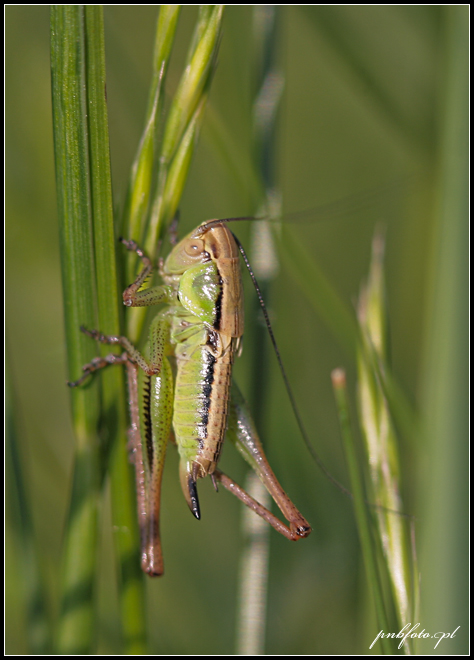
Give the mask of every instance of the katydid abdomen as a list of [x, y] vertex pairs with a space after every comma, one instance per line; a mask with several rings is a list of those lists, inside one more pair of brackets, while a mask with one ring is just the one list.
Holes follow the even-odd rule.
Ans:
[[186, 499], [195, 516], [199, 518], [200, 514], [195, 493], [195, 483], [198, 478], [203, 478], [214, 472], [218, 462], [226, 429], [233, 359], [232, 343], [229, 350], [222, 355], [216, 357], [208, 346], [199, 347], [188, 359], [178, 359], [174, 403], [173, 427], [180, 457], [180, 478]]

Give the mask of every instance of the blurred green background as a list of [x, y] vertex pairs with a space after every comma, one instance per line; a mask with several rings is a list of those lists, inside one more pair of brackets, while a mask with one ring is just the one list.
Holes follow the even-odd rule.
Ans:
[[[419, 417], [419, 432], [400, 439], [402, 494], [406, 511], [417, 516], [416, 537], [421, 576], [420, 626], [431, 634], [459, 629], [454, 639], [442, 641], [437, 653], [467, 653], [467, 7], [384, 6], [281, 7], [279, 60], [285, 83], [278, 123], [276, 169], [286, 213], [336, 202], [331, 217], [323, 219], [313, 210], [304, 223], [290, 224], [351, 310], [368, 268], [372, 235], [376, 224], [386, 225], [386, 270], [392, 366], [396, 378]], [[49, 51], [49, 8], [10, 5], [6, 9], [6, 267], [7, 357], [21, 462], [33, 518], [39, 558], [47, 584], [47, 607], [53, 620], [58, 608], [58, 574], [63, 526], [69, 495], [73, 445], [66, 380], [51, 119]], [[266, 653], [287, 654], [364, 654], [377, 633], [349, 500], [321, 475], [304, 448], [275, 368], [271, 390], [265, 442], [271, 464], [288, 493], [314, 527], [309, 539], [294, 545], [272, 532]], [[167, 575], [148, 582], [150, 648], [158, 654], [228, 654], [234, 651], [241, 506], [226, 493], [214, 494], [210, 483], [200, 484], [202, 519], [198, 524], [188, 512], [178, 484], [176, 452], [170, 450], [164, 478], [162, 534]], [[206, 218], [235, 216], [252, 212], [250, 186], [239, 168], [240, 154], [251, 148], [250, 107], [252, 100], [252, 7], [227, 7], [220, 56], [204, 124], [181, 208], [182, 234]], [[317, 449], [336, 478], [347, 482], [330, 374], [337, 365], [346, 367], [353, 394], [355, 366], [283, 268], [273, 289], [271, 308], [275, 334], [304, 419]], [[115, 205], [120, 207], [145, 116], [157, 7], [105, 7], [108, 106]], [[27, 653], [23, 568], [17, 546], [16, 504], [7, 502], [6, 585], [7, 654]], [[107, 494], [102, 511], [103, 531], [99, 562], [98, 653], [121, 653]], [[198, 10], [185, 6], [182, 13], [167, 83], [171, 93], [176, 87]], [[245, 471], [239, 458], [224, 450], [223, 469], [242, 482]], [[245, 391], [249, 365], [245, 349], [235, 375]], [[419, 643], [418, 653], [433, 653], [433, 639]], [[372, 191], [362, 206], [357, 193]], [[245, 245], [246, 229], [237, 229]]]

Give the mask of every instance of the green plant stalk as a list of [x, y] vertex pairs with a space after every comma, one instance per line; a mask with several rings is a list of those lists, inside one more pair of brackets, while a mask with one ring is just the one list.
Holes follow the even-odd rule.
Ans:
[[[64, 5], [51, 8], [51, 55], [53, 122], [63, 290], [69, 378], [76, 378], [84, 364], [94, 357], [94, 344], [78, 331], [82, 323], [94, 328], [96, 322], [96, 298], [90, 194], [90, 169], [87, 126], [87, 100], [85, 94], [85, 57], [83, 8], [73, 5]], [[57, 652], [64, 654], [90, 653], [94, 636], [94, 579], [96, 566], [98, 501], [101, 477], [99, 447], [96, 431], [99, 414], [98, 395], [98, 383], [92, 383], [90, 387], [71, 391], [72, 415], [76, 441], [73, 482], [62, 563], [62, 595], [56, 642]]]
[[[274, 195], [275, 175], [274, 158], [275, 120], [281, 94], [282, 83], [274, 94], [275, 85], [269, 85], [269, 81], [282, 80], [276, 69], [277, 25], [277, 9], [273, 6], [256, 6], [254, 10], [254, 58], [255, 94], [252, 117], [253, 139], [253, 170], [259, 179], [255, 187], [262, 191], [259, 202], [258, 215], [265, 215], [270, 205], [270, 195]], [[242, 528], [245, 545], [240, 561], [240, 567], [236, 651], [239, 655], [262, 655], [265, 649], [265, 640], [270, 547], [270, 527], [264, 520], [244, 511], [242, 518]], [[265, 438], [265, 420], [268, 407], [269, 375], [269, 341], [267, 328], [254, 320], [261, 318], [261, 311], [258, 299], [254, 295], [252, 313], [249, 320], [249, 345], [252, 350], [251, 388], [249, 397], [256, 426]], [[278, 272], [277, 258], [271, 230], [267, 223], [257, 223], [252, 226], [251, 257], [255, 276], [258, 280], [263, 298], [269, 305], [271, 282]], [[262, 483], [249, 471], [246, 478], [245, 489], [266, 508], [271, 509], [271, 498]], [[261, 122], [261, 106], [268, 110]], [[254, 258], [258, 252], [260, 258]]]
[[[373, 540], [371, 534], [370, 525], [367, 508], [365, 502], [364, 491], [352, 434], [346, 388], [346, 380], [344, 371], [340, 369], [335, 369], [332, 374], [333, 387], [337, 405], [345, 455], [348, 467], [356, 519], [368, 582], [372, 592], [379, 629], [385, 633], [392, 632], [389, 626], [383, 598], [383, 593], [377, 563]], [[392, 654], [396, 649], [389, 639], [380, 639], [383, 654]]]
[[[243, 506], [241, 527], [244, 544], [240, 558], [239, 583], [239, 591], [237, 603], [238, 611], [236, 630], [236, 655], [264, 655], [265, 644], [269, 561], [270, 544], [270, 525], [248, 508]], [[245, 480], [245, 490], [260, 503], [267, 508], [271, 507], [270, 496], [254, 471], [249, 471]]]
[[[146, 653], [145, 624], [144, 583], [139, 566], [140, 553], [135, 498], [134, 479], [128, 459], [127, 442], [127, 418], [124, 382], [122, 369], [105, 369], [101, 379], [102, 408], [100, 435], [103, 445], [111, 450], [106, 458], [107, 472], [110, 476], [113, 526], [116, 555], [122, 629], [126, 654]], [[98, 327], [107, 334], [120, 335], [119, 308], [120, 299], [116, 261], [116, 241], [114, 226], [109, 150], [107, 109], [105, 95], [105, 56], [102, 6], [91, 5], [85, 7], [87, 99], [88, 110], [89, 148], [91, 168], [91, 197], [93, 214], [94, 246], [98, 300]], [[99, 349], [103, 355], [111, 352], [111, 347], [100, 345]]]

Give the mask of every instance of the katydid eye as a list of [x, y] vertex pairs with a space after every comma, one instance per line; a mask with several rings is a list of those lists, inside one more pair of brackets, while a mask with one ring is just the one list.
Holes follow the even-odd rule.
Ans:
[[186, 244], [185, 251], [188, 256], [193, 257], [198, 257], [203, 251], [203, 242], [198, 240], [193, 240]]

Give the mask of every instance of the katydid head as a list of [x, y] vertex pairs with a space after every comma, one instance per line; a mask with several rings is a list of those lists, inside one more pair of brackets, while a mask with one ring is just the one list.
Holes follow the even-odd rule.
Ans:
[[164, 264], [164, 273], [171, 275], [181, 275], [189, 268], [200, 263], [204, 263], [210, 260], [210, 256], [206, 250], [204, 241], [199, 238], [195, 238], [190, 234], [179, 242], [171, 251]]
[[186, 270], [200, 263], [205, 263], [211, 260], [217, 261], [222, 258], [237, 257], [238, 253], [230, 231], [226, 226], [228, 222], [236, 220], [249, 220], [255, 218], [233, 218], [229, 219], [205, 221], [196, 229], [185, 237], [174, 247], [165, 261], [163, 271], [165, 275], [174, 276], [182, 275]]

